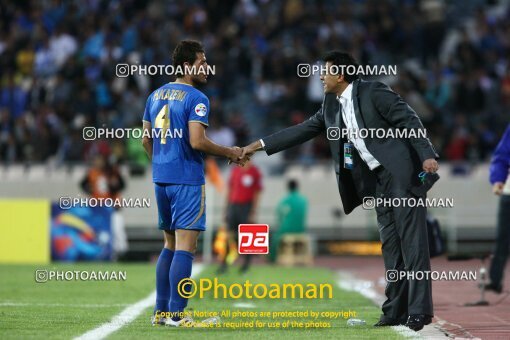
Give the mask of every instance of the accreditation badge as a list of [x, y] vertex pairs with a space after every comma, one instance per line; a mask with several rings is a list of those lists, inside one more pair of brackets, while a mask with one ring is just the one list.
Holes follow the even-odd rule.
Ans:
[[353, 162], [352, 149], [353, 151], [353, 144], [350, 142], [346, 142], [343, 147], [344, 153], [344, 168], [347, 169], [352, 169], [354, 165]]

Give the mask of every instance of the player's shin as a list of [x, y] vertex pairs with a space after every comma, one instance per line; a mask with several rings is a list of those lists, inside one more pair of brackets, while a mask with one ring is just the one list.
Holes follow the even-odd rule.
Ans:
[[156, 267], [156, 303], [154, 313], [158, 312], [168, 312], [170, 296], [170, 287], [169, 274], [172, 261], [175, 253], [171, 250], [164, 247], [160, 255]]
[[[169, 312], [176, 316], [171, 319], [177, 320], [180, 318], [179, 313], [183, 312], [185, 307], [187, 306], [188, 299], [182, 296], [183, 291], [186, 291], [186, 286], [179, 287], [179, 284], [182, 280], [191, 276], [192, 266], [192, 262], [194, 258], [193, 254], [190, 252], [182, 250], [175, 250], [174, 257], [170, 270], [170, 277], [171, 297], [169, 307]], [[180, 288], [182, 292], [178, 292]]]

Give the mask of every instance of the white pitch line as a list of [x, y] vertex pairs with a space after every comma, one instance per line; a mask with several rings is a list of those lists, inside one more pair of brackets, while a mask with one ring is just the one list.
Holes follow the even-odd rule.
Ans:
[[239, 308], [255, 308], [256, 306], [255, 304], [251, 303], [234, 303], [233, 306]]
[[[155, 304], [156, 291], [153, 291], [149, 296], [127, 307], [120, 313], [113, 317], [111, 321], [103, 324], [98, 327], [87, 332], [78, 337], [74, 338], [74, 340], [98, 340], [106, 338], [109, 335], [135, 320], [145, 309]], [[203, 270], [204, 266], [201, 264], [193, 264], [192, 277], [196, 277]]]
[[59, 307], [82, 308], [100, 308], [121, 307], [125, 307], [130, 305], [128, 304], [73, 304], [51, 303], [23, 303], [15, 302], [5, 301], [0, 303], [0, 307], [21, 307], [25, 306], [30, 307]]
[[[381, 305], [385, 301], [385, 297], [377, 292], [374, 288], [373, 282], [366, 280], [355, 279], [351, 273], [343, 271], [339, 271], [340, 277], [341, 277], [337, 283], [342, 289], [357, 292], [369, 299], [377, 305]], [[416, 332], [405, 326], [399, 325], [390, 327], [405, 338], [420, 339], [426, 339], [430, 340], [435, 339], [448, 339], [448, 337], [442, 332], [431, 325], [426, 325], [422, 331], [423, 333]]]
[[121, 313], [113, 317], [111, 321], [91, 330], [74, 339], [76, 340], [84, 340], [103, 339], [112, 333], [136, 319], [144, 310], [154, 304], [156, 294], [154, 290], [149, 296], [144, 299], [137, 302], [124, 309]]

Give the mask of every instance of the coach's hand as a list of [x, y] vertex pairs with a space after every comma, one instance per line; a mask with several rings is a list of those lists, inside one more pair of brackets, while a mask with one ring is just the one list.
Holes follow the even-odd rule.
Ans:
[[235, 163], [242, 166], [244, 165], [244, 162], [242, 160], [243, 149], [239, 147], [235, 146], [230, 148], [231, 150], [231, 152], [228, 158], [229, 159], [228, 164]]
[[432, 158], [433, 159], [428, 159], [423, 162], [423, 170], [426, 172], [433, 173], [437, 172], [438, 168], [439, 168], [438, 164], [436, 160]]
[[251, 156], [253, 156], [254, 153], [263, 149], [260, 140], [258, 140], [242, 148], [243, 150], [241, 157], [241, 159], [245, 161], [245, 162], [250, 160]]

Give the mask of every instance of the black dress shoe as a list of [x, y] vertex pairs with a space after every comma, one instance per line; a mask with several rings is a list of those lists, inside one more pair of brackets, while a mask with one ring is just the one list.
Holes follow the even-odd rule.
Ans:
[[502, 292], [502, 285], [497, 285], [493, 283], [485, 283], [487, 284], [482, 284], [481, 283], [480, 288], [484, 287], [485, 290], [492, 291], [498, 294], [501, 294]]
[[391, 326], [404, 325], [406, 322], [406, 318], [402, 319], [380, 319], [375, 325], [374, 323], [374, 327], [382, 327]]
[[415, 331], [419, 331], [419, 330], [423, 329], [424, 326], [430, 324], [432, 320], [432, 317], [428, 315], [420, 314], [416, 314], [418, 315], [410, 315], [405, 325], [406, 326], [411, 329]]
[[393, 326], [400, 325], [400, 322], [389, 321], [379, 320], [375, 325], [374, 323], [374, 327], [380, 327]]

